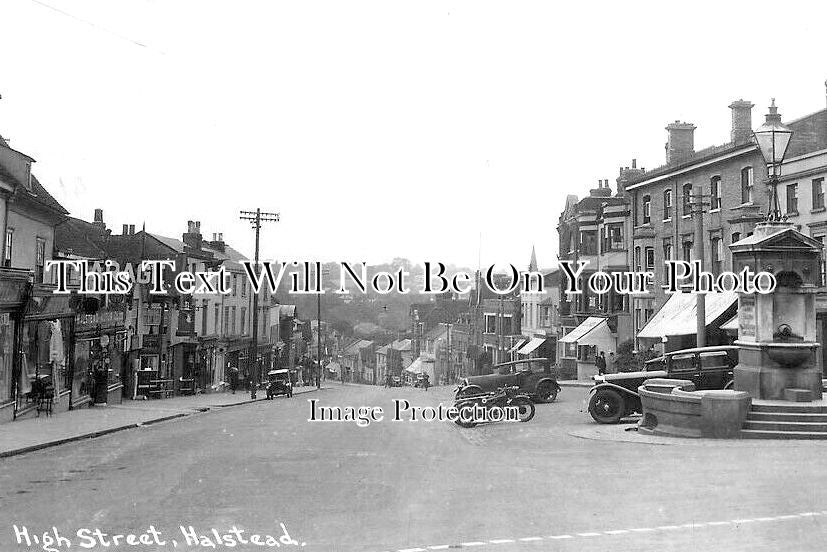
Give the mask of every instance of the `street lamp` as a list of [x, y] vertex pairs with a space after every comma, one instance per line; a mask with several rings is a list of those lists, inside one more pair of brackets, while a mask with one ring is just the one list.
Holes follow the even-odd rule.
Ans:
[[754, 131], [755, 138], [767, 167], [771, 192], [770, 202], [768, 207], [767, 220], [771, 222], [781, 222], [784, 218], [780, 210], [777, 191], [778, 179], [780, 172], [780, 168], [787, 150], [793, 131], [783, 125], [773, 98], [764, 124]]

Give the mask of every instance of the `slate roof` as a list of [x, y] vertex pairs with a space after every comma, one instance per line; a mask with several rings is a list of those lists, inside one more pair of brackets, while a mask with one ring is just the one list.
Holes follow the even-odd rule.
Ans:
[[62, 253], [89, 259], [103, 259], [107, 257], [107, 253], [101, 244], [104, 234], [99, 228], [90, 223], [74, 217], [69, 217], [64, 221], [58, 223], [55, 228], [54, 246], [56, 250]]
[[[27, 190], [25, 185], [17, 179], [6, 169], [0, 166], [0, 179], [15, 187], [14, 195], [18, 197], [25, 197], [60, 214], [65, 215], [69, 213], [45, 188], [33, 174], [31, 177], [31, 191]], [[6, 141], [0, 135], [0, 146], [16, 151], [9, 147]], [[16, 152], [30, 159], [31, 158], [20, 152]]]

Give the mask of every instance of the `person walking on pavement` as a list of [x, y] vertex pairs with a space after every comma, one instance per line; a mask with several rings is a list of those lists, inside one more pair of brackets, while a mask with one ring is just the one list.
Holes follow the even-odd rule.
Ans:
[[423, 374], [423, 386], [425, 391], [427, 392], [429, 385], [429, 378], [428, 374]]
[[605, 375], [606, 369], [606, 365], [605, 352], [601, 351], [595, 360], [595, 365], [598, 371], [598, 375]]

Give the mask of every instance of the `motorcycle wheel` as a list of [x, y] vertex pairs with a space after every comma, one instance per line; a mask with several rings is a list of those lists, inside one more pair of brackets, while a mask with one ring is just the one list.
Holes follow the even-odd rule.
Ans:
[[519, 408], [519, 422], [528, 422], [535, 416], [535, 405], [531, 400], [523, 397], [517, 397], [511, 401], [510, 406], [515, 406]]
[[[476, 426], [476, 422], [470, 421], [464, 421], [460, 415], [454, 421], [458, 426], [465, 428], [472, 428]], [[457, 405], [457, 408], [460, 409], [464, 406], [469, 405], [473, 403], [465, 403], [461, 405]]]

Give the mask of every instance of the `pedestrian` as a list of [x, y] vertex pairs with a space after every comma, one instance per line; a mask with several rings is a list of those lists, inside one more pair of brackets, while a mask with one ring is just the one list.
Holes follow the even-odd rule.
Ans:
[[606, 363], [605, 354], [602, 350], [595, 360], [595, 365], [598, 371], [598, 375], [605, 375], [606, 369]]
[[429, 375], [427, 374], [423, 374], [423, 386], [425, 391], [427, 392], [429, 385]]
[[610, 373], [614, 373], [616, 372], [615, 365], [616, 360], [615, 358], [615, 354], [612, 350], [610, 353], [607, 365], [607, 372]]
[[239, 381], [239, 372], [237, 367], [230, 367], [230, 387], [233, 394], [235, 394]]

